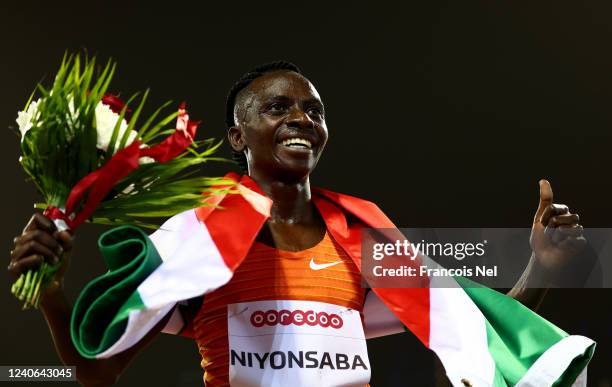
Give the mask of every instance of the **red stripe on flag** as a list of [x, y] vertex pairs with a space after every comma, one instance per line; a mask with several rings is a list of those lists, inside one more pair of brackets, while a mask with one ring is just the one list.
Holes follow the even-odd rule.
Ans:
[[[248, 194], [260, 196], [252, 191], [246, 192], [242, 189], [240, 194], [226, 194], [219, 204], [221, 209], [217, 211], [210, 211], [210, 207], [201, 207], [195, 210], [197, 218], [205, 224], [227, 267], [233, 272], [246, 256], [267, 218], [266, 215], [256, 210], [253, 206], [243, 195]], [[226, 178], [235, 178], [231, 175], [226, 175]]]
[[[353, 260], [361, 271], [362, 233], [363, 226], [374, 228], [397, 228], [375, 204], [364, 200], [323, 190], [318, 189], [314, 192], [323, 196], [314, 195], [313, 200], [320, 212], [331, 234]], [[430, 324], [430, 300], [428, 287], [413, 287], [409, 288], [371, 288], [375, 293], [412, 333], [429, 348]], [[346, 218], [342, 210], [330, 201], [337, 203], [364, 223], [347, 224]]]
[[429, 288], [371, 288], [375, 293], [412, 333], [429, 349], [430, 325], [430, 305]]
[[345, 210], [364, 222], [370, 227], [375, 228], [396, 228], [392, 221], [383, 213], [377, 205], [369, 201], [351, 196], [334, 192], [319, 188], [314, 188], [312, 192], [327, 198], [338, 205]]

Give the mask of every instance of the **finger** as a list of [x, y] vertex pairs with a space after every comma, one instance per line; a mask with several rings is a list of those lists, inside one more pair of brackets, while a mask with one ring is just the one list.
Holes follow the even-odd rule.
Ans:
[[50, 249], [46, 246], [39, 242], [35, 240], [31, 240], [27, 242], [16, 247], [11, 254], [11, 258], [13, 261], [17, 261], [34, 254], [39, 254], [43, 256], [48, 262], [55, 264], [59, 261], [59, 257]]
[[553, 194], [552, 189], [549, 182], [542, 178], [539, 182], [539, 201], [538, 208], [535, 215], [534, 219], [534, 223], [540, 222], [543, 214], [546, 208], [552, 203], [553, 199]]
[[562, 215], [552, 216], [549, 221], [547, 225], [549, 227], [557, 227], [565, 225], [570, 225], [579, 224], [579, 215], [577, 214], [566, 214]]
[[35, 255], [28, 256], [18, 261], [11, 261], [7, 269], [12, 276], [17, 277], [21, 274], [27, 272], [27, 270], [34, 269], [38, 268], [42, 263], [44, 261], [44, 257], [40, 255], [35, 254]]
[[555, 229], [553, 234], [552, 239], [555, 244], [559, 244], [564, 240], [570, 238], [578, 238], [583, 236], [584, 231], [583, 226], [577, 224], [572, 225], [562, 225]]
[[566, 251], [572, 252], [574, 254], [584, 249], [587, 244], [587, 240], [583, 235], [578, 237], [572, 237], [564, 239], [561, 243], [559, 243], [558, 247]]
[[[579, 216], [576, 214], [568, 214], [552, 216], [546, 222], [544, 232], [553, 242], [555, 242], [564, 238], [562, 235], [556, 235], [556, 231], [558, 227], [562, 226], [577, 225], [579, 222]], [[553, 209], [549, 212], [552, 214], [556, 211], [559, 212], [564, 211], [564, 209], [558, 208], [557, 210]], [[566, 208], [566, 206], [562, 206]]]
[[56, 231], [53, 235], [55, 239], [59, 242], [64, 250], [65, 251], [71, 251], [73, 247], [73, 243], [74, 239], [73, 235], [68, 231]]
[[54, 251], [56, 255], [60, 255], [63, 251], [63, 249], [59, 242], [50, 234], [42, 230], [35, 230], [33, 231], [29, 231], [19, 236], [14, 239], [16, 246], [24, 244], [32, 240], [38, 241], [39, 242], [50, 249], [50, 250]]
[[50, 233], [53, 233], [56, 229], [55, 224], [47, 217], [40, 213], [35, 213], [30, 219], [23, 231], [24, 233], [28, 231], [32, 231], [37, 229], [41, 229]]
[[545, 209], [541, 217], [540, 221], [544, 226], [548, 225], [550, 218], [557, 215], [561, 215], [569, 213], [569, 209], [566, 205], [558, 204], [549, 204]]

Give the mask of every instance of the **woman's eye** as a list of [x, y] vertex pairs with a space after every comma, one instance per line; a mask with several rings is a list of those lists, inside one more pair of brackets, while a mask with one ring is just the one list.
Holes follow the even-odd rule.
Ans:
[[321, 117], [323, 114], [321, 110], [317, 108], [311, 108], [308, 110], [308, 114], [312, 116]]
[[285, 106], [284, 104], [279, 103], [275, 103], [271, 105], [270, 106], [270, 110], [275, 112], [284, 111], [286, 107]]

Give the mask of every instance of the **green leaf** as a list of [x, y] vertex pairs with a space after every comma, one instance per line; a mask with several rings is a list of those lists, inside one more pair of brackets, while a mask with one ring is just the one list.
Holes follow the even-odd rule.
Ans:
[[155, 136], [163, 127], [167, 125], [178, 117], [179, 112], [177, 111], [167, 116], [154, 125], [144, 136], [143, 134], [142, 142], [147, 144], [152, 145], [151, 139], [155, 137]]
[[133, 113], [127, 128], [122, 138], [118, 149], [122, 149], [124, 148], [129, 137], [130, 133], [135, 126], [136, 123], [149, 94], [149, 89], [147, 89], [143, 95], [141, 99], [140, 103], [137, 109]]
[[[110, 140], [109, 145], [106, 151], [106, 160], [110, 159], [115, 152], [115, 149], [120, 151], [121, 147], [116, 147], [116, 141], [117, 141], [121, 124], [123, 121], [128, 108], [130, 103], [141, 93], [137, 92], [127, 101], [121, 111], [117, 120]], [[125, 131], [124, 135], [130, 132]]]
[[172, 101], [168, 101], [165, 103], [157, 109], [141, 127], [138, 131], [138, 138], [143, 138], [150, 126], [162, 110], [172, 103]]

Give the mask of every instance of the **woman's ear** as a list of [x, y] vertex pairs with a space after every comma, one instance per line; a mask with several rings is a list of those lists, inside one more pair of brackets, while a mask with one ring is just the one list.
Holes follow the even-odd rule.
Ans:
[[233, 126], [228, 129], [227, 135], [229, 142], [231, 146], [234, 151], [241, 152], [245, 150], [246, 144], [244, 138], [243, 132], [239, 126]]

